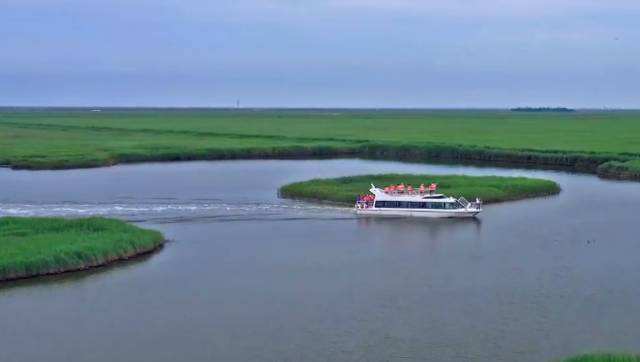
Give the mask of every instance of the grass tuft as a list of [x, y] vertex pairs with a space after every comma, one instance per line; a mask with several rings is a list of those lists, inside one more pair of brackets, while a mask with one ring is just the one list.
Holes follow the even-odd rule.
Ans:
[[160, 232], [142, 229], [119, 220], [94, 217], [81, 219], [0, 217], [0, 281], [80, 270], [103, 265], [113, 261], [125, 259], [157, 249], [165, 242]]

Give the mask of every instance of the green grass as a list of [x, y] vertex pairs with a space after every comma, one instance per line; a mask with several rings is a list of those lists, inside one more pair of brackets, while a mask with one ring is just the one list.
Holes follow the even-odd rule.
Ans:
[[609, 161], [625, 162], [640, 157], [640, 111], [582, 111], [566, 113], [535, 113], [492, 110], [406, 110], [257, 110], [106, 110], [102, 112], [75, 110], [12, 111], [0, 109], [0, 163], [19, 168], [64, 168], [109, 165], [121, 162], [164, 160], [331, 156], [354, 155], [365, 157], [418, 160], [458, 160], [521, 163], [543, 166], [560, 166], [595, 172], [598, 166]]
[[609, 161], [599, 166], [597, 171], [600, 176], [608, 178], [623, 179], [636, 180], [640, 180], [640, 160], [631, 160], [625, 162], [613, 161]]
[[434, 182], [438, 184], [438, 191], [447, 195], [457, 197], [462, 196], [471, 200], [477, 197], [488, 203], [528, 198], [556, 194], [560, 192], [560, 188], [555, 182], [547, 180], [517, 177], [442, 175], [380, 174], [382, 175], [365, 175], [327, 179], [317, 179], [285, 185], [280, 190], [281, 197], [334, 202], [346, 205], [352, 205], [359, 194], [367, 193], [372, 183], [380, 188], [392, 184], [406, 183], [416, 186], [422, 183], [427, 184]]
[[0, 112], [0, 122], [15, 122], [25, 124], [64, 125], [85, 128], [91, 127], [157, 131], [176, 131], [200, 133], [276, 136], [324, 139], [359, 140], [382, 142], [437, 143], [511, 149], [527, 149], [544, 151], [626, 153], [640, 154], [640, 111], [584, 111], [568, 113], [522, 113], [494, 110], [373, 111], [369, 110], [268, 110], [261, 111], [234, 110], [143, 110], [139, 111], [70, 112], [59, 111], [37, 112]]
[[624, 354], [598, 353], [592, 354], [586, 354], [572, 357], [564, 359], [562, 362], [640, 362], [640, 355]]
[[301, 157], [322, 156], [326, 153], [340, 152], [348, 154], [351, 142], [306, 140], [267, 137], [204, 135], [196, 133], [172, 133], [120, 130], [70, 129], [62, 127], [45, 127], [25, 125], [11, 126], [0, 123], [0, 162], [18, 168], [46, 169], [92, 167], [128, 162], [205, 159], [247, 158], [270, 157], [278, 156], [285, 157]]
[[0, 281], [85, 269], [106, 264], [113, 261], [124, 259], [154, 250], [164, 244], [164, 238], [159, 232], [142, 229], [118, 220], [99, 218], [70, 219], [56, 218], [27, 218], [5, 217], [0, 219]]

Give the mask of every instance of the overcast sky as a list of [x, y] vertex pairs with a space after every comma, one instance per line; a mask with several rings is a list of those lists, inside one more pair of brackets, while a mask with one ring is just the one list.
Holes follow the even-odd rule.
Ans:
[[0, 0], [0, 105], [111, 106], [233, 106], [238, 98], [245, 107], [505, 107], [523, 105], [560, 105], [574, 107], [609, 107], [640, 108], [640, 1], [636, 0], [464, 0], [79, 0]]

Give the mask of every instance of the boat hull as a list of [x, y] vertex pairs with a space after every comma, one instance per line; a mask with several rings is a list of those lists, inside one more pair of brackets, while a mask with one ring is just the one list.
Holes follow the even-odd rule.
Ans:
[[379, 216], [402, 217], [413, 217], [436, 218], [469, 218], [474, 217], [481, 212], [481, 210], [475, 209], [440, 210], [432, 210], [398, 209], [371, 208], [365, 209], [356, 209], [356, 214], [366, 216]]

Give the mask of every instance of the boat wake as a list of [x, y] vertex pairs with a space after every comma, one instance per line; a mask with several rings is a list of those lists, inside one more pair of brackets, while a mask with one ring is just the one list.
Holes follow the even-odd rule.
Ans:
[[6, 203], [0, 204], [0, 216], [31, 216], [76, 217], [101, 216], [119, 218], [134, 222], [154, 222], [165, 223], [194, 221], [211, 222], [246, 221], [255, 220], [288, 220], [318, 218], [335, 218], [352, 217], [348, 210], [336, 207], [284, 200], [280, 202], [244, 202], [232, 203], [215, 200], [191, 200], [183, 203], [176, 200], [154, 200], [154, 202], [89, 203], [66, 202], [54, 203]]

